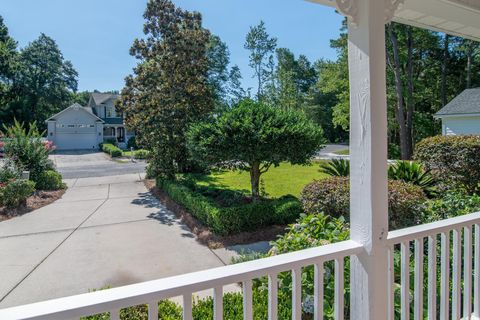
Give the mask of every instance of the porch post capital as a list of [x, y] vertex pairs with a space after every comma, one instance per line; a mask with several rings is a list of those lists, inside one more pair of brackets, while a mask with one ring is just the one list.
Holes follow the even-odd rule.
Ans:
[[[335, 0], [336, 5], [337, 9], [340, 13], [348, 18], [350, 25], [354, 26], [358, 26], [358, 22], [359, 0]], [[384, 0], [384, 19], [385, 23], [389, 23], [393, 18], [396, 11], [404, 2], [406, 0]]]

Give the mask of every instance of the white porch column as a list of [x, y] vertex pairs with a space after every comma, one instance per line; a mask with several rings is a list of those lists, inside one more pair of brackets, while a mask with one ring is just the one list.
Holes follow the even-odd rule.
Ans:
[[365, 252], [351, 259], [351, 311], [352, 319], [373, 320], [388, 320], [387, 304], [388, 298], [387, 290], [388, 260], [385, 242], [388, 231], [387, 172], [387, 122], [386, 89], [385, 24], [399, 4], [397, 0], [336, 0], [338, 9], [349, 18], [349, 45], [350, 107], [350, 156], [351, 176], [350, 199], [351, 239], [364, 244]]

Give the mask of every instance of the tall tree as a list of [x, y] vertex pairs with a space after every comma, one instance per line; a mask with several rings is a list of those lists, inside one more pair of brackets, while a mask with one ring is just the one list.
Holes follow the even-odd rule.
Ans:
[[118, 107], [126, 114], [127, 125], [136, 131], [140, 143], [151, 150], [151, 159], [149, 163], [149, 173], [174, 180], [176, 172], [184, 172], [190, 170], [192, 165], [186, 148], [185, 133], [190, 124], [203, 118], [214, 109], [214, 96], [209, 76], [210, 61], [208, 56], [211, 33], [202, 27], [202, 18], [200, 13], [186, 11], [176, 7], [170, 0], [149, 0], [144, 16], [145, 20], [144, 29], [145, 39], [135, 39], [130, 53], [140, 61], [134, 69], [134, 74], [127, 77]]
[[52, 115], [66, 107], [71, 100], [71, 94], [77, 90], [77, 80], [78, 74], [70, 61], [65, 60], [60, 50], [54, 40], [42, 33], [38, 39], [32, 42], [20, 52], [21, 64], [15, 85], [21, 94], [21, 100], [16, 111], [19, 119], [26, 122], [37, 121], [38, 125], [43, 125], [45, 120]]
[[19, 55], [17, 51], [17, 43], [9, 34], [7, 26], [4, 23], [2, 16], [0, 16], [0, 118], [3, 120], [1, 121], [11, 123], [7, 120], [13, 118], [10, 104], [15, 95], [12, 89], [15, 76], [19, 66]]
[[250, 51], [250, 61], [249, 65], [254, 69], [254, 77], [256, 77], [258, 82], [257, 93], [257, 99], [262, 100], [265, 87], [267, 81], [271, 80], [272, 73], [274, 66], [274, 61], [273, 54], [277, 45], [277, 38], [269, 36], [265, 24], [262, 20], [259, 25], [251, 27], [246, 37], [246, 41], [244, 45], [244, 48]]

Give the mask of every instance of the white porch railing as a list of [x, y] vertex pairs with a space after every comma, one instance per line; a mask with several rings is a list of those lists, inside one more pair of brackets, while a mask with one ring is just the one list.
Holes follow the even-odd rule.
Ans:
[[[353, 240], [342, 242], [253, 261], [111, 289], [0, 310], [0, 320], [13, 319], [71, 319], [110, 311], [110, 319], [119, 319], [119, 311], [124, 308], [141, 304], [149, 304], [149, 319], [158, 319], [158, 301], [179, 296], [183, 297], [183, 317], [187, 320], [192, 319], [192, 293], [214, 288], [214, 320], [223, 319], [223, 286], [234, 283], [242, 283], [244, 319], [253, 319], [252, 292], [252, 280], [261, 277], [268, 276], [269, 283], [268, 308], [269, 319], [277, 319], [277, 276], [279, 272], [292, 271], [292, 319], [300, 320], [302, 315], [301, 278], [302, 268], [313, 265], [315, 272], [314, 290], [315, 312], [314, 319], [323, 319], [324, 262], [335, 261], [335, 319], [343, 320], [344, 316], [344, 258], [363, 252], [362, 246]], [[400, 279], [401, 283], [400, 308], [396, 313], [401, 315], [401, 319], [410, 319], [410, 251], [414, 252], [413, 302], [414, 319], [424, 319], [423, 311], [425, 306], [428, 313], [428, 319], [437, 319], [437, 292], [439, 286], [440, 296], [440, 319], [477, 319], [480, 311], [480, 278], [478, 273], [480, 266], [480, 212], [472, 214], [414, 227], [390, 232], [388, 237], [390, 268], [388, 286], [390, 319], [395, 319], [395, 307], [394, 282], [397, 275], [394, 271], [394, 254], [400, 246], [401, 264]], [[427, 276], [428, 284], [424, 286], [424, 267], [428, 267]], [[452, 232], [453, 254], [450, 260], [450, 236]], [[452, 267], [452, 284], [450, 290], [450, 263]], [[425, 290], [427, 294], [426, 304], [423, 303]], [[437, 270], [437, 255], [441, 259]], [[472, 230], [476, 233], [472, 242]], [[437, 242], [441, 244], [438, 252]], [[436, 277], [439, 270], [440, 277]]]

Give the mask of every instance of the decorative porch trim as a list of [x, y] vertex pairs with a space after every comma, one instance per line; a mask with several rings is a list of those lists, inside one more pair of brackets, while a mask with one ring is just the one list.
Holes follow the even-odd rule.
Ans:
[[[348, 18], [349, 22], [352, 26], [358, 26], [358, 0], [335, 0], [336, 6], [340, 13]], [[384, 15], [385, 23], [389, 23], [393, 18], [396, 11], [404, 2], [406, 0], [384, 0], [385, 4], [385, 13]]]

